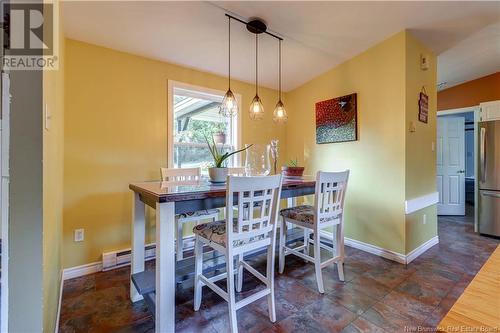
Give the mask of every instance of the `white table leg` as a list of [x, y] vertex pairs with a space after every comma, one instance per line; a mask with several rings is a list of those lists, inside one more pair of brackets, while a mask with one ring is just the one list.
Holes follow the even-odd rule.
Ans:
[[[287, 198], [287, 208], [295, 207], [297, 204], [297, 198], [295, 197], [290, 197], [292, 198]], [[287, 229], [289, 230], [293, 228], [294, 228], [294, 224], [287, 222]]]
[[[134, 193], [133, 217], [131, 232], [132, 241], [131, 254], [131, 274], [133, 274], [144, 271], [145, 253], [145, 204], [141, 201], [138, 193]], [[143, 299], [143, 297], [139, 294], [131, 280], [130, 283], [130, 297], [133, 303]]]
[[156, 206], [156, 311], [155, 315], [156, 321], [155, 332], [160, 333], [169, 333], [175, 331], [175, 267], [176, 263], [175, 258], [175, 205], [172, 201], [165, 203], [157, 203]]

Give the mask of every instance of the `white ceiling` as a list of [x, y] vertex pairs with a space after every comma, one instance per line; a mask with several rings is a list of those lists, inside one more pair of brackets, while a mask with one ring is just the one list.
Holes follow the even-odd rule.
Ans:
[[[438, 54], [442, 54], [439, 60], [439, 82], [447, 81], [449, 86], [493, 72], [498, 71], [499, 47], [499, 25], [494, 23], [500, 21], [500, 2], [286, 2], [282, 1], [272, 2], [129, 2], [123, 1], [101, 2], [63, 2], [63, 19], [67, 37], [123, 51], [227, 76], [227, 20], [223, 13], [228, 12], [244, 19], [259, 17], [268, 22], [269, 29], [283, 36], [283, 87], [285, 91], [293, 89], [394, 34], [408, 28], [415, 36]], [[239, 23], [232, 23], [232, 77], [248, 82], [253, 82], [255, 75], [255, 36]], [[259, 46], [259, 75], [261, 84], [268, 87], [277, 87], [277, 41], [269, 36], [262, 36]]]

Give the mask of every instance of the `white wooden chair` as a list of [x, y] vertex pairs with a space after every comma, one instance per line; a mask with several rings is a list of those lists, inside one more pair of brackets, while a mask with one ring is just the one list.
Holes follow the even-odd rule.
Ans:
[[[183, 253], [184, 249], [183, 234], [184, 224], [190, 222], [194, 222], [197, 224], [201, 221], [211, 219], [209, 220], [216, 221], [219, 217], [219, 209], [209, 209], [176, 215], [176, 255], [177, 261], [184, 260], [184, 255]], [[190, 184], [201, 179], [201, 168], [161, 168], [161, 173], [162, 181], [174, 183], [177, 185], [182, 185], [182, 183]]]
[[245, 176], [246, 174], [246, 172], [245, 167], [229, 167], [228, 170], [228, 174], [234, 176]]
[[[274, 294], [274, 256], [276, 237], [276, 224], [280, 199], [282, 175], [263, 177], [237, 177], [229, 176], [227, 182], [226, 205], [226, 220], [197, 225], [193, 230], [195, 234], [195, 274], [194, 311], [199, 310], [202, 296], [202, 287], [206, 285], [228, 302], [231, 332], [237, 332], [237, 326], [236, 311], [241, 308], [265, 296], [268, 298], [269, 315], [272, 323], [276, 321]], [[226, 268], [225, 273], [209, 278], [203, 275], [203, 255], [202, 248], [205, 243], [217, 251], [225, 254]], [[264, 283], [266, 288], [236, 302], [235, 297], [236, 291], [241, 291], [243, 280], [243, 267]], [[244, 253], [267, 246], [267, 272], [266, 277], [243, 260]], [[220, 288], [214, 282], [227, 278], [227, 292]], [[233, 218], [233, 205], [237, 205], [240, 212], [247, 211], [249, 213], [239, 214], [237, 218]], [[235, 272], [238, 278], [236, 286], [234, 280]], [[259, 209], [255, 209], [255, 203], [260, 203]], [[234, 260], [235, 255], [237, 260], [235, 271]], [[237, 203], [233, 201], [235, 195], [238, 199]]]
[[[343, 213], [344, 200], [348, 182], [349, 170], [342, 172], [317, 172], [314, 206], [304, 205], [281, 210], [282, 221], [280, 231], [279, 260], [279, 270], [280, 274], [284, 272], [285, 259], [286, 255], [293, 254], [307, 261], [314, 263], [317, 283], [319, 292], [324, 293], [322, 274], [322, 268], [334, 262], [337, 264], [339, 279], [344, 282], [343, 262], [344, 258]], [[308, 233], [305, 233], [304, 244], [298, 247], [292, 248], [286, 246], [287, 222], [289, 222], [313, 233], [314, 240], [310, 240]], [[320, 242], [320, 234], [323, 229], [334, 226], [335, 230], [336, 240], [334, 240], [334, 247], [331, 248]], [[321, 263], [321, 255], [320, 248], [324, 248], [333, 252], [333, 257]], [[313, 256], [309, 255], [309, 243], [313, 243], [314, 247]]]

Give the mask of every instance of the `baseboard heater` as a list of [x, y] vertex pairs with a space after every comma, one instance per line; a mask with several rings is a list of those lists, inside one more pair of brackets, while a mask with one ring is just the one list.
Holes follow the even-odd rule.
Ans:
[[[130, 265], [131, 261], [131, 249], [119, 250], [118, 251], [106, 252], [102, 254], [102, 270], [106, 271]], [[155, 243], [145, 245], [145, 261], [154, 260], [156, 253], [156, 247]]]

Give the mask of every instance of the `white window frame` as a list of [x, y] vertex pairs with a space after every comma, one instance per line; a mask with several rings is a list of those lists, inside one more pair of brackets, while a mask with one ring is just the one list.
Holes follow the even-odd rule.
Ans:
[[[167, 112], [168, 115], [167, 120], [167, 164], [169, 168], [174, 168], [174, 125], [173, 127], [174, 119], [174, 90], [179, 89], [192, 90], [197, 92], [197, 98], [200, 95], [206, 95], [207, 99], [215, 98], [215, 96], [225, 96], [225, 91], [218, 90], [172, 80], [168, 80], [168, 90], [167, 94], [168, 99]], [[231, 132], [232, 130], [231, 137], [233, 141], [231, 145], [234, 145], [236, 149], [240, 148], [242, 140], [242, 126], [240, 113], [232, 117]], [[236, 154], [234, 161], [236, 167], [241, 165], [241, 154]], [[241, 94], [234, 93], [238, 104], [238, 109], [241, 110]], [[200, 146], [205, 146], [205, 144], [200, 144]], [[189, 146], [194, 146], [193, 144], [189, 144]]]

